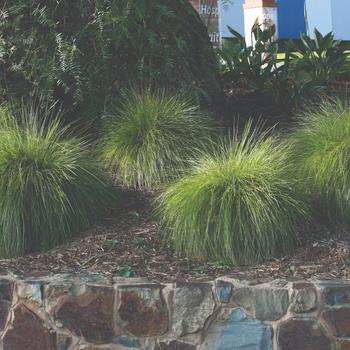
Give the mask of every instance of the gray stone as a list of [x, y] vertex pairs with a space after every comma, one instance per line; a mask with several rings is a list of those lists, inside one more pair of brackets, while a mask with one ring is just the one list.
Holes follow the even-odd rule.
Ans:
[[233, 299], [235, 303], [250, 312], [256, 319], [263, 320], [268, 320], [272, 321], [280, 319], [287, 311], [289, 306], [289, 295], [287, 289], [272, 288], [263, 287], [265, 288], [251, 287], [241, 287], [243, 288], [234, 289], [233, 294]]
[[0, 331], [3, 331], [6, 325], [7, 320], [10, 312], [13, 296], [13, 293], [14, 285], [12, 281], [5, 279], [0, 279]]
[[172, 330], [175, 335], [179, 336], [199, 332], [204, 326], [206, 321], [213, 313], [215, 309], [215, 303], [212, 291], [212, 285], [205, 283], [193, 283], [189, 284], [177, 285], [174, 291], [173, 302]]
[[97, 273], [89, 272], [85, 271], [83, 272], [71, 274], [67, 273], [59, 274], [54, 274], [46, 277], [26, 278], [20, 278], [24, 281], [28, 283], [35, 283], [48, 284], [57, 286], [61, 285], [61, 286], [65, 285], [74, 286], [82, 285], [109, 286], [113, 286], [113, 279]]
[[44, 286], [43, 291], [44, 289], [44, 304], [45, 310], [49, 313], [56, 307], [59, 300], [63, 296], [77, 297], [84, 294], [86, 291], [86, 284], [79, 280], [73, 281], [67, 279], [67, 281], [57, 279], [51, 283]]
[[271, 287], [276, 288], [281, 288], [288, 287], [288, 282], [286, 280], [280, 279], [276, 279], [269, 282], [269, 283]]
[[309, 283], [293, 283], [293, 291], [291, 309], [293, 312], [298, 313], [308, 312], [316, 309], [317, 305], [317, 292], [313, 284]]
[[121, 345], [127, 348], [132, 349], [137, 349], [141, 347], [139, 340], [131, 338], [123, 337], [121, 337], [115, 341], [116, 344]]
[[148, 278], [142, 277], [124, 277], [116, 276], [114, 277], [113, 278], [113, 282], [119, 286], [137, 286], [141, 285], [145, 286], [158, 285], [156, 284], [151, 282]]
[[73, 343], [72, 338], [70, 335], [66, 334], [57, 334], [57, 350], [68, 350], [72, 348]]
[[90, 344], [82, 344], [75, 347], [71, 349], [74, 350], [142, 350], [140, 349], [145, 350], [142, 348], [138, 347], [136, 348], [132, 347], [128, 347], [118, 344], [113, 344], [103, 345], [99, 346]]
[[43, 302], [42, 293], [42, 284], [38, 282], [28, 282], [22, 281], [17, 283], [16, 288], [18, 297], [35, 303], [40, 306], [41, 306]]
[[273, 332], [271, 326], [263, 324], [262, 322], [248, 318], [242, 309], [239, 308], [232, 311], [227, 318], [217, 321], [208, 332], [201, 350], [272, 350], [272, 338]]

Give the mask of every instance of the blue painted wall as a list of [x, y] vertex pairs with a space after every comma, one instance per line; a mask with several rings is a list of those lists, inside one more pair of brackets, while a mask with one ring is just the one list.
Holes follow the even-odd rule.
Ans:
[[304, 13], [304, 0], [278, 0], [278, 15], [279, 37], [282, 39], [299, 39], [302, 32], [306, 32], [306, 27]]
[[[306, 31], [306, 27], [304, 15], [304, 0], [277, 0], [278, 4], [278, 17], [279, 37], [283, 39], [300, 39], [300, 33]], [[244, 0], [230, 0], [223, 3], [221, 0], [219, 5], [220, 11], [220, 30], [222, 37], [230, 37], [231, 35], [226, 26], [229, 25], [239, 32], [244, 35], [244, 17], [243, 6]], [[316, 0], [320, 2], [325, 0]]]
[[[315, 27], [323, 34], [333, 31], [337, 39], [346, 40], [350, 40], [350, 26], [349, 22], [350, 10], [350, 0], [277, 0], [278, 6], [278, 24], [279, 38], [284, 39], [299, 39], [302, 32], [306, 32], [305, 14], [304, 3], [306, 3], [308, 22], [308, 28], [312, 37]], [[230, 37], [231, 35], [227, 29], [227, 25], [229, 25], [242, 34], [244, 34], [244, 19], [243, 4], [244, 0], [230, 0], [228, 1], [219, 1], [220, 21], [220, 30], [222, 37]]]

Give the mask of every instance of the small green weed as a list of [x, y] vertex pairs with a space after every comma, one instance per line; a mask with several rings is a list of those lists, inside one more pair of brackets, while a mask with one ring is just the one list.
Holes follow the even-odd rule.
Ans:
[[118, 276], [121, 277], [127, 278], [132, 277], [133, 273], [132, 268], [128, 265], [123, 265], [125, 266], [121, 266], [118, 270]]
[[118, 241], [113, 239], [109, 239], [111, 240], [105, 240], [102, 245], [102, 247], [104, 251], [109, 251], [107, 252], [111, 251], [116, 250], [118, 246]]

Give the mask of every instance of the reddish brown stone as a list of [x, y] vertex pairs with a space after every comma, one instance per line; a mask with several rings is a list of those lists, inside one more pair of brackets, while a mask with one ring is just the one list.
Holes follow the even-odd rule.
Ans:
[[350, 350], [350, 340], [348, 339], [337, 339], [337, 350]]
[[0, 331], [4, 330], [8, 316], [12, 301], [13, 291], [13, 282], [12, 282], [8, 280], [0, 280]]
[[190, 0], [190, 2], [195, 9], [199, 12], [199, 4], [200, 0]]
[[[57, 305], [52, 308], [49, 312], [55, 320], [62, 322], [64, 326], [77, 335], [82, 336], [88, 341], [94, 343], [107, 343], [112, 341], [115, 335], [115, 332], [113, 327], [114, 323], [113, 313], [114, 297], [114, 289], [111, 287], [100, 286], [96, 287], [92, 286], [87, 286], [82, 294], [78, 295], [64, 295], [58, 298]], [[49, 291], [48, 295], [55, 295], [54, 290], [51, 294]]]
[[325, 335], [323, 330], [319, 323], [315, 319], [309, 318], [293, 318], [284, 322], [279, 326], [278, 333], [278, 350], [332, 350], [333, 348], [331, 340]]
[[137, 337], [156, 336], [163, 335], [168, 329], [168, 312], [167, 307], [162, 297], [161, 288], [157, 287], [141, 287], [139, 288], [123, 288], [120, 292], [120, 299], [119, 316], [125, 326], [123, 327], [130, 333]]
[[306, 282], [297, 282], [293, 283], [293, 289], [296, 290], [301, 290], [309, 288], [314, 288], [314, 285], [312, 283]]
[[[78, 345], [78, 347], [75, 347], [72, 349], [77, 350], [126, 350], [126, 348], [125, 347], [121, 347], [123, 348], [114, 345], [108, 346], [103, 346], [85, 345]], [[135, 349], [131, 349], [129, 350], [133, 350]]]
[[339, 308], [333, 308], [328, 310], [323, 313], [323, 317], [324, 319], [327, 323], [333, 334], [334, 335], [340, 337], [346, 337], [350, 336], [350, 307], [341, 307]]
[[156, 347], [156, 350], [196, 350], [196, 346], [194, 345], [181, 342], [177, 341], [172, 341], [168, 343], [162, 342], [159, 343], [158, 347]]
[[254, 8], [266, 8], [264, 7], [276, 8], [277, 6], [275, 0], [245, 0], [244, 7], [245, 9]]
[[56, 343], [56, 337], [55, 333], [44, 327], [41, 320], [23, 305], [21, 304], [15, 308], [14, 313], [12, 327], [6, 331], [3, 337], [3, 350], [57, 350]]

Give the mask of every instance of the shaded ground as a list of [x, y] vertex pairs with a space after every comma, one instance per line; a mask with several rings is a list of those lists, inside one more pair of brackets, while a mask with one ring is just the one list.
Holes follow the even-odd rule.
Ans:
[[324, 279], [335, 278], [350, 278], [350, 234], [345, 228], [337, 228], [336, 233], [327, 231], [324, 227], [315, 228], [314, 236], [305, 240], [292, 256], [273, 259], [265, 263], [250, 267], [231, 268], [220, 263], [209, 264], [196, 261], [191, 261], [186, 258], [177, 256], [172, 249], [162, 244], [156, 222], [150, 216], [150, 206], [148, 198], [132, 195], [124, 201], [129, 204], [123, 208], [119, 208], [111, 212], [108, 218], [84, 235], [70, 243], [42, 254], [34, 254], [14, 259], [0, 260], [0, 274], [39, 275], [53, 273], [79, 273], [83, 271], [99, 272], [108, 276], [137, 277], [147, 277], [152, 280], [163, 281], [173, 281], [206, 280], [225, 275], [248, 279], [261, 280], [272, 278], [286, 278], [291, 279], [316, 278]]

